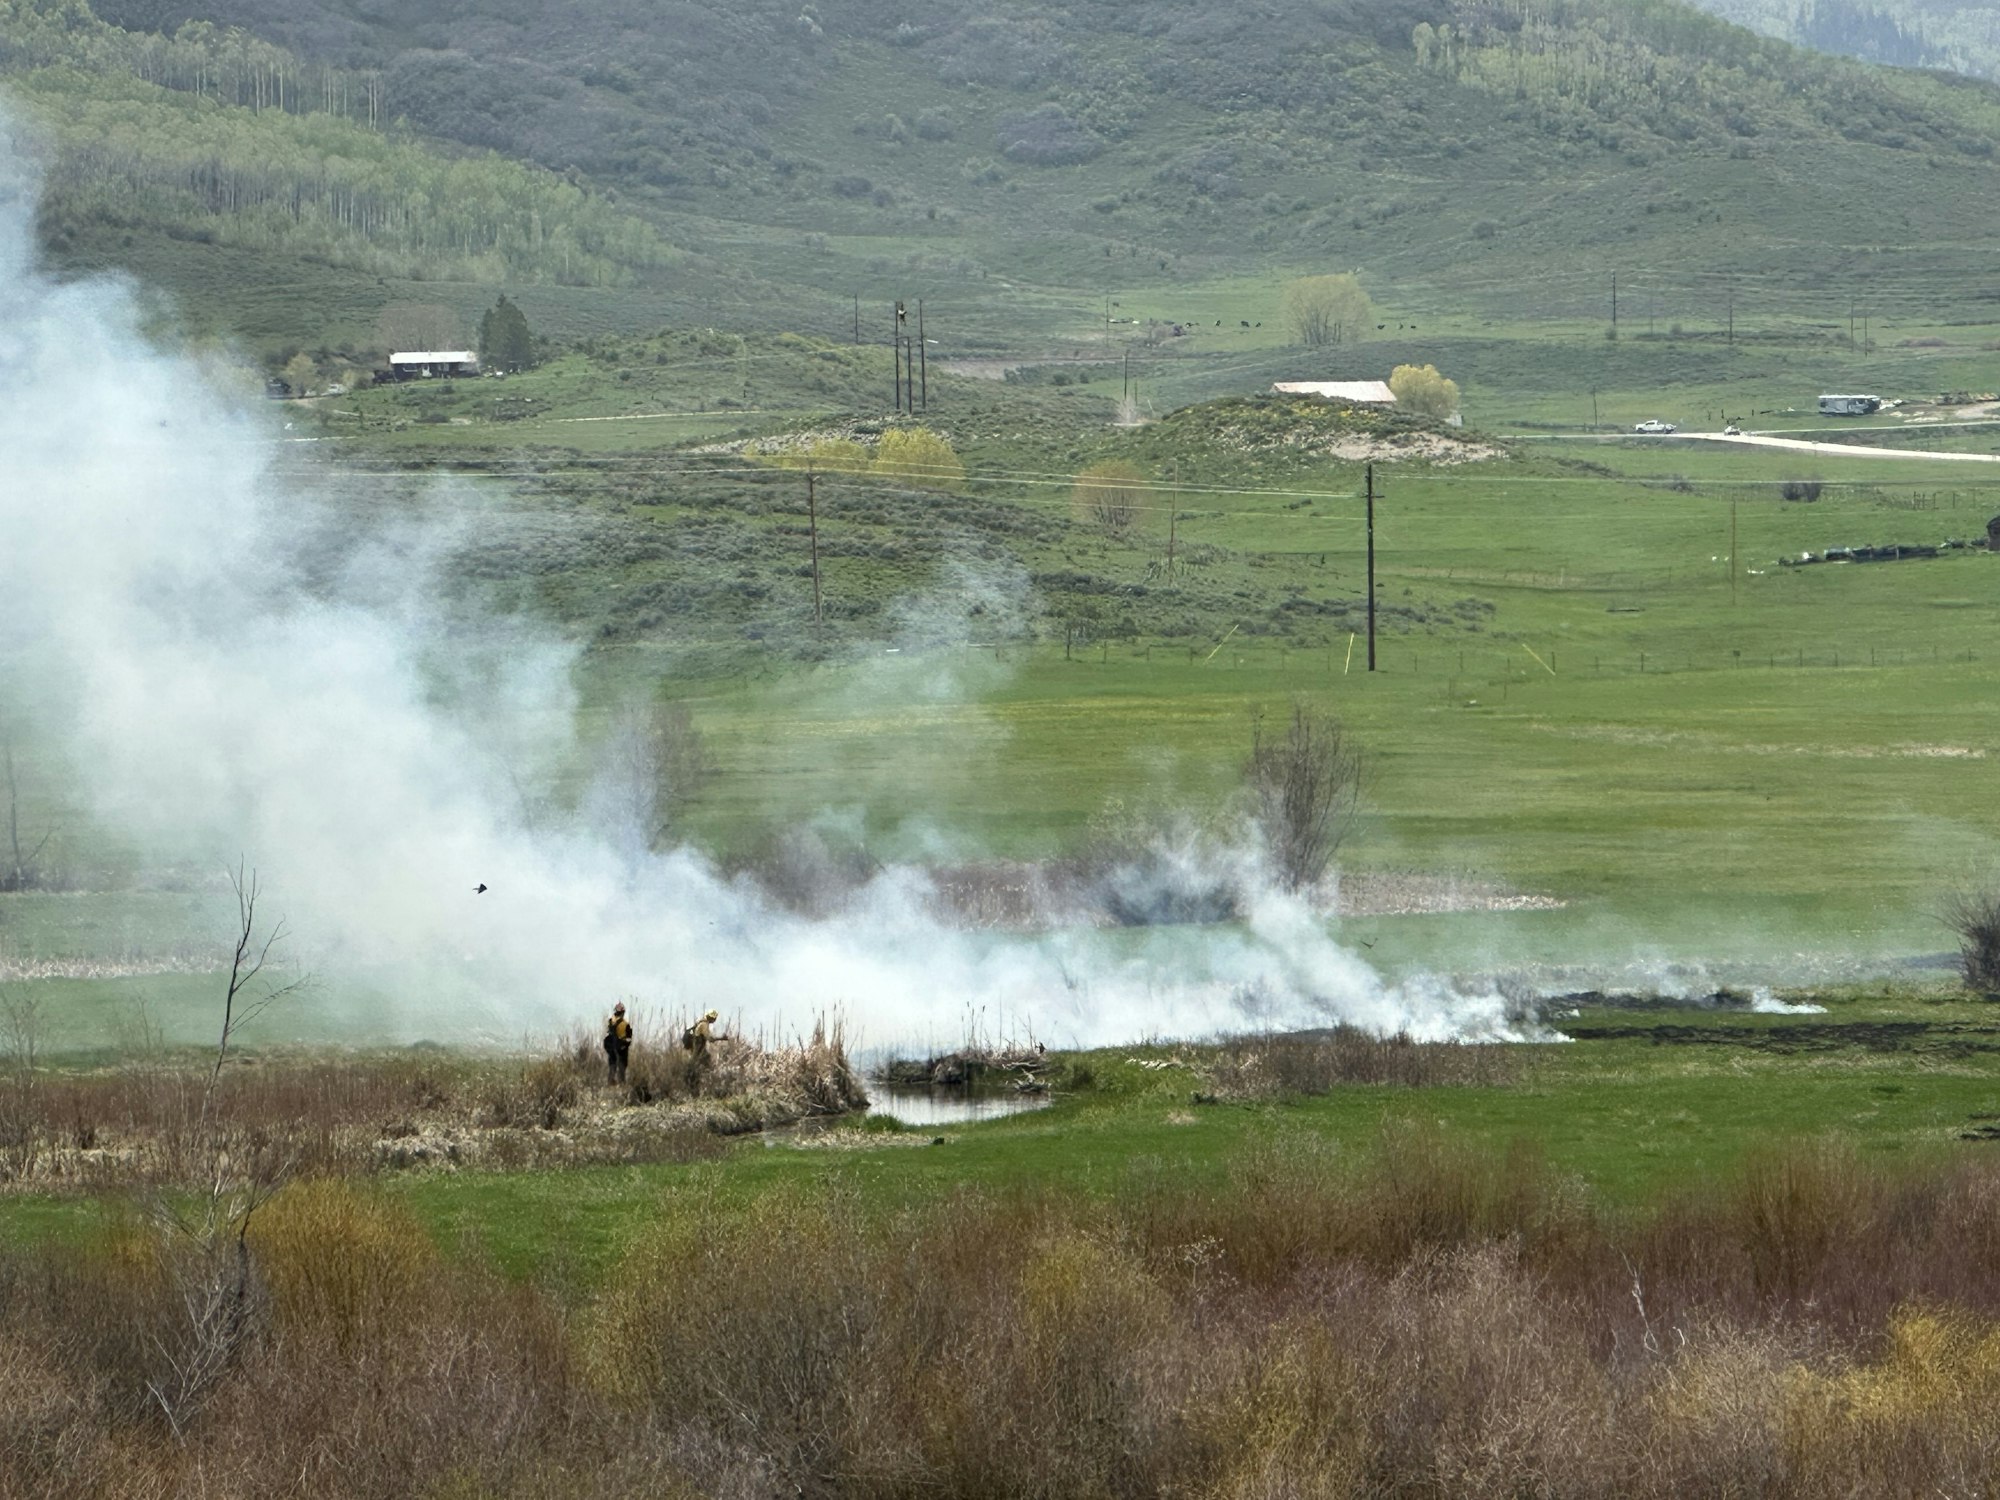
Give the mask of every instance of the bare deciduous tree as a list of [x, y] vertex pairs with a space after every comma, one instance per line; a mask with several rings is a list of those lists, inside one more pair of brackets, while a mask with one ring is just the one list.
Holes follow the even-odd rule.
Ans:
[[385, 352], [454, 350], [464, 347], [461, 321], [455, 311], [441, 304], [394, 300], [383, 307], [377, 318], [376, 339]]
[[56, 830], [51, 824], [29, 850], [23, 851], [20, 827], [20, 795], [11, 741], [0, 742], [0, 767], [4, 767], [8, 805], [8, 825], [10, 860], [8, 868], [0, 871], [0, 891], [22, 891], [38, 888], [46, 882], [38, 863]]
[[154, 1195], [150, 1215], [161, 1230], [162, 1267], [174, 1288], [181, 1314], [153, 1338], [160, 1369], [147, 1382], [148, 1392], [176, 1439], [181, 1441], [258, 1326], [262, 1292], [253, 1271], [247, 1236], [253, 1216], [282, 1186], [292, 1166], [279, 1149], [259, 1135], [231, 1131], [224, 1113], [223, 1071], [240, 1030], [279, 1001], [300, 992], [308, 982], [303, 976], [278, 986], [264, 979], [275, 949], [286, 935], [282, 920], [259, 932], [257, 878], [240, 864], [230, 879], [238, 904], [238, 924], [213, 1062], [200, 1092], [187, 1140], [199, 1176], [194, 1193], [167, 1191]]
[[1295, 701], [1283, 737], [1267, 735], [1261, 714], [1253, 722], [1253, 746], [1243, 772], [1255, 819], [1278, 884], [1291, 892], [1312, 887], [1324, 876], [1358, 811], [1362, 776], [1362, 760], [1337, 718]]
[[1078, 521], [1098, 526], [1114, 536], [1123, 536], [1132, 529], [1149, 503], [1149, 487], [1143, 474], [1131, 464], [1116, 459], [1091, 466], [1076, 474], [1072, 494], [1072, 514]]
[[1286, 284], [1284, 303], [1286, 318], [1298, 343], [1311, 347], [1338, 345], [1351, 338], [1359, 338], [1374, 318], [1373, 305], [1355, 275], [1346, 273], [1303, 277]]
[[1943, 900], [1939, 910], [1940, 919], [1959, 937], [1961, 975], [1968, 988], [1990, 993], [2000, 991], [2000, 891], [1989, 887], [1955, 890]]
[[622, 711], [599, 749], [599, 769], [592, 797], [594, 814], [614, 836], [632, 839], [635, 848], [656, 848], [671, 840], [681, 815], [716, 771], [705, 741], [686, 704], [657, 703]]
[[229, 878], [238, 903], [239, 919], [215, 1057], [202, 1099], [201, 1122], [207, 1125], [229, 1051], [239, 1031], [277, 1002], [301, 991], [308, 982], [303, 976], [279, 987], [260, 982], [275, 949], [287, 936], [282, 918], [259, 936], [256, 909], [259, 893], [257, 875], [240, 864]]

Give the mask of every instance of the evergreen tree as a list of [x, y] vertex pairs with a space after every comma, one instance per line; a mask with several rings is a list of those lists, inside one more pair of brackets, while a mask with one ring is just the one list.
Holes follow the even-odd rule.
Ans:
[[529, 367], [534, 363], [533, 337], [523, 313], [502, 294], [494, 306], [481, 317], [478, 354], [483, 366], [516, 372]]

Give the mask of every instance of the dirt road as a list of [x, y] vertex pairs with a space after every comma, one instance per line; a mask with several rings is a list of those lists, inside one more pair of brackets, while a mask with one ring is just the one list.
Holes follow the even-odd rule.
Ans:
[[2000, 462], [2000, 453], [1931, 452], [1750, 434], [1726, 435], [1719, 431], [1678, 434], [1679, 439], [1791, 450], [1839, 456], [1935, 461]]

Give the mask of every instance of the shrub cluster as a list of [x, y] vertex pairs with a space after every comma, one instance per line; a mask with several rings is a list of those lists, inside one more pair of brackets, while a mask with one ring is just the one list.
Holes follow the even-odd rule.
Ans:
[[322, 1496], [712, 1494], [1050, 1496], [1900, 1494], [1976, 1492], [1994, 1480], [2000, 1445], [1988, 1415], [2000, 1383], [2000, 1167], [1970, 1160], [1891, 1175], [1817, 1142], [1772, 1149], [1729, 1182], [1619, 1220], [1526, 1152], [1467, 1151], [1434, 1129], [1404, 1128], [1352, 1162], [1314, 1138], [1279, 1139], [1234, 1158], [1220, 1183], [1137, 1164], [1090, 1194], [961, 1191], [922, 1207], [870, 1205], [838, 1177], [724, 1199], [705, 1175], [675, 1185], [607, 1278], [591, 1286], [514, 1284], [438, 1247], [398, 1197], [334, 1180], [293, 1184], [251, 1223], [254, 1327], [196, 1418], [176, 1437], [152, 1402], [181, 1314], [159, 1245], [142, 1229], [117, 1229], [92, 1247], [0, 1250], [0, 1491], [54, 1496], [308, 1491]]

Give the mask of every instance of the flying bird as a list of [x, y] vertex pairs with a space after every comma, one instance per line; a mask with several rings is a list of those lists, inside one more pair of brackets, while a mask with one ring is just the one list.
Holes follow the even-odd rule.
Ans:
[[475, 887], [475, 894], [483, 894], [488, 890], [488, 886], [482, 882]]

